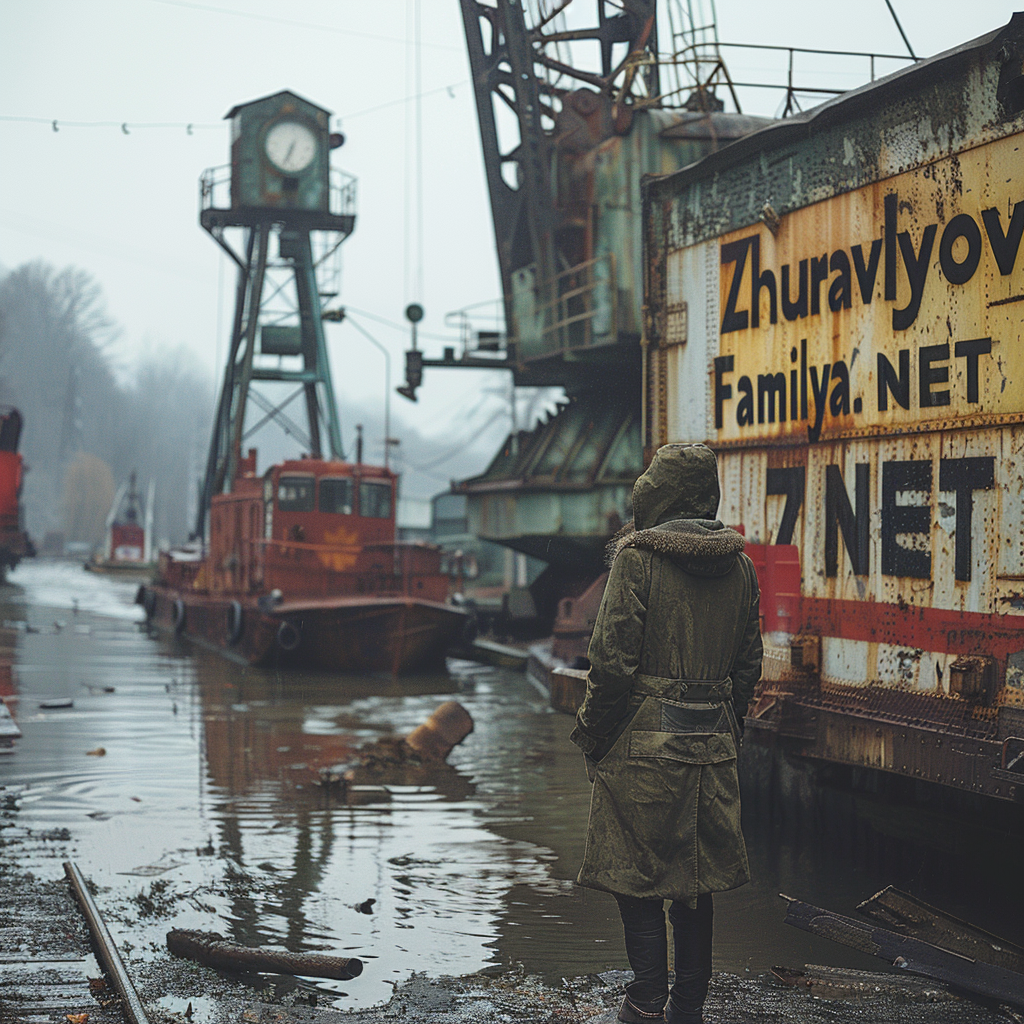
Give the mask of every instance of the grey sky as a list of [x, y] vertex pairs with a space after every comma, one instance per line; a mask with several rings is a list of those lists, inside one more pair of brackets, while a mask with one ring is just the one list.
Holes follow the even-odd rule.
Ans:
[[[124, 328], [116, 353], [126, 372], [145, 347], [179, 349], [217, 375], [231, 313], [233, 274], [218, 248], [197, 224], [197, 179], [204, 168], [228, 162], [228, 131], [222, 116], [234, 105], [287, 87], [334, 112], [347, 141], [332, 163], [358, 177], [357, 230], [344, 245], [342, 303], [398, 324], [405, 304], [415, 299], [426, 307], [425, 346], [439, 355], [446, 312], [498, 296], [499, 282], [461, 21], [457, 0], [422, 0], [423, 289], [416, 287], [415, 233], [405, 229], [415, 191], [412, 161], [411, 46], [414, 0], [291, 0], [290, 4], [256, 0], [0, 0], [0, 116], [57, 119], [58, 132], [48, 124], [0, 120], [0, 266], [10, 269], [32, 258], [84, 267], [102, 284], [111, 314]], [[903, 53], [903, 43], [882, 0], [843, 5], [809, 2], [776, 3], [718, 0], [719, 35], [722, 40]], [[428, 370], [417, 407], [393, 396], [393, 411], [446, 447], [473, 436], [494, 414], [499, 398], [478, 402], [481, 374]], [[928, 56], [1005, 24], [1012, 9], [991, 0], [962, 3], [893, 0], [917, 54]], [[347, 444], [353, 435], [345, 401], [384, 396], [384, 360], [350, 325], [330, 325], [328, 334]], [[726, 51], [733, 78], [750, 81], [772, 73], [773, 59], [756, 51]], [[392, 385], [398, 383], [407, 336], [402, 330], [365, 318], [363, 323], [392, 353]], [[748, 112], [775, 113], [778, 95], [749, 93]], [[478, 445], [484, 458], [508, 424], [497, 417]], [[867, 76], [842, 78], [833, 62], [815, 70], [846, 88]], [[154, 122], [193, 123], [192, 129], [139, 127]], [[73, 127], [70, 121], [111, 121], [112, 127]], [[478, 405], [474, 421], [453, 420]]]

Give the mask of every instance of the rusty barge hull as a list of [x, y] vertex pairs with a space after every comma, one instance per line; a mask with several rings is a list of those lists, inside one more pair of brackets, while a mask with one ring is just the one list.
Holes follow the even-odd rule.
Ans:
[[1024, 15], [1015, 15], [1005, 27], [746, 137], [693, 165], [644, 184], [645, 352], [643, 438], [646, 455], [668, 442], [705, 442], [718, 451], [722, 490], [721, 520], [743, 530], [760, 579], [766, 655], [763, 680], [749, 715], [750, 736], [807, 761], [860, 768], [990, 800], [1018, 803], [1024, 791], [1024, 283], [1024, 189], [1019, 171], [1024, 134]]
[[746, 721], [748, 740], [769, 746], [777, 744], [789, 755], [815, 762], [869, 769], [980, 797], [1024, 805], [1024, 774], [1009, 767], [1024, 748], [1019, 737], [1024, 730], [1024, 712], [1015, 708], [1000, 708], [997, 713], [980, 715], [967, 703], [904, 690], [857, 687], [821, 688], [815, 681], [782, 689], [765, 686]]
[[447, 647], [460, 637], [465, 621], [465, 614], [441, 603], [405, 597], [336, 597], [277, 604], [270, 609], [256, 597], [234, 598], [213, 595], [189, 594], [158, 586], [147, 588], [143, 599], [148, 621], [157, 629], [185, 637], [249, 665], [306, 668], [343, 673], [385, 673], [395, 675], [443, 666]]

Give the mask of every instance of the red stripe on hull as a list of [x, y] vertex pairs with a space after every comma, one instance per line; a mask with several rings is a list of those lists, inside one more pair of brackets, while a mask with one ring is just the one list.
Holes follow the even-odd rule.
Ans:
[[1024, 617], [985, 614], [915, 606], [903, 606], [877, 602], [813, 598], [803, 597], [802, 602], [802, 631], [822, 636], [910, 647], [941, 653], [972, 655], [989, 654], [1004, 664], [1008, 654], [1024, 649]]

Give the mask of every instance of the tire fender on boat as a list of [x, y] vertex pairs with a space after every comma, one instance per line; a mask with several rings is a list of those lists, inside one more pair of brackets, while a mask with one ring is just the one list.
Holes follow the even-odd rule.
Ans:
[[176, 634], [180, 634], [184, 631], [186, 620], [186, 609], [183, 600], [179, 598], [174, 601], [173, 608], [173, 626]]
[[281, 649], [288, 652], [296, 650], [301, 642], [301, 631], [299, 626], [295, 623], [288, 620], [285, 620], [280, 623], [277, 633], [277, 642]]
[[237, 601], [233, 601], [229, 604], [227, 619], [227, 633], [226, 638], [229, 646], [233, 646], [238, 643], [242, 636], [244, 624], [244, 613], [241, 604]]
[[154, 618], [156, 610], [157, 597], [154, 591], [141, 584], [136, 596], [135, 603], [140, 605], [143, 609], [148, 623]]

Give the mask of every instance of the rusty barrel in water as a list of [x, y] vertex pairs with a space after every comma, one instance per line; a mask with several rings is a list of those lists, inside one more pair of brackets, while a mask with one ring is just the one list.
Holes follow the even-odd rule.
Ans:
[[473, 720], [464, 707], [455, 701], [448, 701], [438, 707], [428, 719], [407, 736], [405, 743], [424, 759], [445, 760], [455, 745], [463, 740], [474, 728]]

